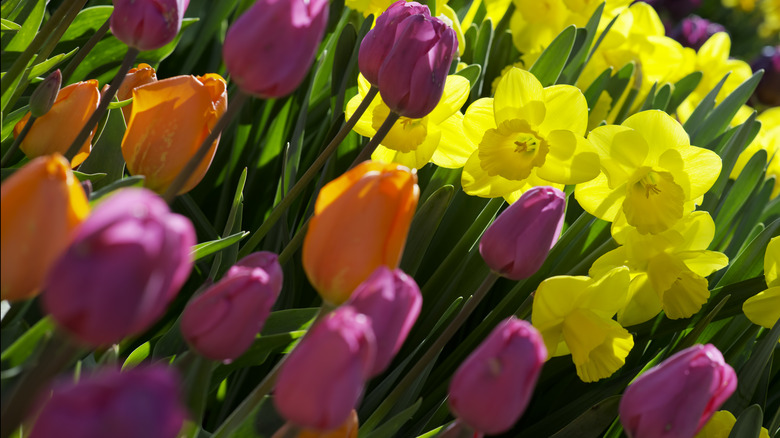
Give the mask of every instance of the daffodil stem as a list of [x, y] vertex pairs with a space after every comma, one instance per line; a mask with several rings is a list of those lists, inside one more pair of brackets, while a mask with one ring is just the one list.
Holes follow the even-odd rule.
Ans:
[[107, 20], [90, 38], [78, 51], [68, 64], [62, 73], [62, 83], [66, 84], [72, 74], [89, 53], [105, 35], [110, 27], [111, 15]]
[[250, 96], [239, 90], [230, 103], [226, 111], [220, 118], [210, 133], [201, 144], [196, 152], [185, 165], [163, 195], [163, 198], [170, 204], [184, 186], [190, 177], [198, 167], [206, 156], [212, 144], [240, 111], [244, 104]]
[[356, 110], [312, 164], [276, 206], [272, 210], [269, 215], [241, 249], [239, 255], [239, 259], [252, 252], [292, 204], [303, 192], [308, 185], [352, 129], [378, 93], [378, 88], [372, 86]]
[[19, 148], [23, 140], [26, 136], [30, 130], [33, 124], [37, 117], [31, 116], [28, 120], [24, 126], [22, 130], [16, 138], [11, 146], [6, 153], [2, 158], [0, 162], [0, 167], [6, 167], [16, 152]]
[[66, 159], [70, 162], [77, 153], [78, 153], [84, 143], [88, 138], [91, 131], [98, 123], [106, 111], [110, 103], [116, 94], [123, 80], [133, 64], [139, 52], [136, 48], [129, 47], [127, 52], [117, 73], [110, 84], [109, 88], [101, 97], [98, 107], [93, 113], [69, 147], [65, 155]]
[[491, 271], [485, 278], [482, 283], [460, 311], [414, 366], [395, 387], [363, 425], [360, 430], [361, 434], [370, 432], [377, 427], [397, 401], [426, 368], [436, 357], [472, 313], [498, 279], [499, 275]]
[[392, 128], [395, 123], [400, 117], [400, 115], [394, 112], [390, 112], [385, 120], [376, 133], [354, 161], [350, 167], [351, 168], [364, 161], [368, 160], [381, 142]]

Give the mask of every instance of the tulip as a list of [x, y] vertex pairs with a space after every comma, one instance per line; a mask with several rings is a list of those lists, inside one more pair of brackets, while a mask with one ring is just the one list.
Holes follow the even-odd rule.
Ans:
[[[357, 412], [353, 409], [344, 423], [336, 429], [324, 432], [313, 429], [305, 429], [294, 435], [295, 438], [357, 438], [358, 434], [358, 419]], [[290, 426], [291, 425], [287, 424], [273, 435], [272, 438], [284, 438], [288, 437]]]
[[725, 32], [726, 30], [721, 24], [715, 23], [695, 15], [686, 18], [672, 31], [670, 36], [679, 42], [684, 46], [699, 50], [702, 45], [713, 35], [719, 32]]
[[328, 19], [328, 0], [258, 0], [240, 17], [233, 23], [227, 33], [223, 47], [223, 59], [232, 79], [244, 92], [263, 98], [276, 98], [286, 96], [298, 87], [308, 72], [323, 36]]
[[469, 426], [480, 432], [491, 435], [505, 432], [510, 429], [523, 413], [529, 402], [542, 367], [547, 357], [547, 352], [543, 339], [537, 330], [526, 321], [517, 319], [513, 316], [500, 323], [482, 343], [461, 365], [452, 378], [449, 389], [449, 404], [455, 414]]
[[71, 239], [73, 230], [90, 214], [87, 198], [78, 181], [74, 176], [67, 161], [58, 155], [37, 157], [19, 169], [3, 182], [1, 192], [2, 217], [0, 238], [2, 255], [0, 260], [2, 300], [18, 301], [33, 297], [41, 290], [47, 273], [54, 262], [66, 248]]
[[[53, 105], [48, 112], [35, 120], [33, 125], [21, 143], [20, 149], [30, 158], [57, 153], [64, 154], [99, 104], [100, 96], [97, 80], [90, 80], [69, 85], [60, 90]], [[82, 163], [90, 153], [93, 130], [79, 151], [71, 161], [71, 165], [75, 167]], [[14, 135], [18, 136], [32, 114], [28, 113], [14, 126]]]
[[376, 268], [384, 265], [393, 270], [398, 265], [419, 196], [416, 174], [401, 166], [368, 161], [360, 164], [324, 186], [319, 194], [303, 245], [303, 266], [309, 280], [325, 301], [337, 305], [347, 300], [356, 287], [370, 276]]
[[420, 14], [426, 17], [431, 17], [428, 7], [412, 1], [399, 0], [388, 7], [376, 20], [375, 26], [368, 32], [361, 42], [358, 61], [360, 73], [373, 85], [377, 87], [380, 68], [395, 43], [398, 26], [403, 20], [412, 15]]
[[[178, 174], [196, 152], [227, 108], [226, 82], [217, 74], [208, 74], [202, 77], [190, 76], [179, 76], [162, 80], [133, 89], [133, 105], [121, 147], [129, 172], [134, 175], [144, 175], [146, 187], [162, 194], [173, 182]], [[201, 181], [209, 167], [215, 153], [219, 139], [218, 137], [210, 147], [207, 158], [202, 161], [178, 194], [186, 193]]]
[[479, 246], [480, 252], [487, 265], [495, 272], [514, 281], [530, 277], [539, 269], [545, 260], [549, 251], [557, 240], [563, 225], [566, 198], [564, 192], [552, 187], [541, 186], [531, 188], [497, 217], [484, 233]]
[[431, 112], [438, 103], [443, 93], [446, 78], [454, 55], [457, 51], [457, 38], [454, 30], [440, 19], [419, 14], [415, 14], [405, 19], [398, 25], [395, 42], [379, 70], [378, 79], [378, 87], [383, 100], [392, 111], [402, 116], [410, 118], [422, 118]]
[[780, 45], [776, 46], [765, 46], [762, 50], [760, 56], [754, 60], [751, 66], [754, 72], [763, 69], [764, 73], [755, 91], [755, 96], [761, 104], [775, 107], [780, 105]]
[[60, 90], [62, 81], [62, 76], [61, 71], [57, 69], [45, 78], [31, 94], [29, 103], [31, 115], [37, 118], [42, 116], [50, 110], [56, 100]]
[[152, 192], [142, 189], [124, 189], [99, 204], [90, 216], [77, 231], [72, 243], [50, 270], [43, 298], [43, 307], [65, 329], [83, 342], [95, 346], [107, 345], [145, 330], [164, 312], [168, 303], [173, 299], [188, 276], [193, 264], [190, 252], [196, 241], [193, 225], [184, 216], [171, 213], [166, 203]]
[[202, 355], [211, 359], [226, 362], [234, 360], [246, 351], [252, 344], [256, 335], [262, 328], [281, 289], [282, 283], [282, 271], [275, 254], [267, 252], [260, 252], [248, 256], [231, 268], [223, 279], [192, 300], [184, 310], [181, 322], [181, 330], [184, 337], [193, 348]]
[[146, 438], [173, 438], [177, 436], [187, 414], [180, 401], [179, 380], [168, 367], [156, 366], [134, 368], [121, 373], [117, 370], [101, 371], [94, 375], [82, 378], [78, 383], [66, 382], [57, 385], [37, 418], [29, 438], [59, 437], [64, 438], [133, 438], [142, 436]]
[[334, 311], [314, 326], [306, 336], [288, 356], [280, 371], [275, 390], [274, 403], [278, 412], [289, 421], [305, 428], [327, 431], [337, 428], [346, 421], [362, 393], [364, 381], [368, 378], [374, 362], [376, 347], [369, 319], [350, 307], [343, 307]]
[[[124, 101], [132, 98], [134, 89], [143, 85], [149, 84], [157, 81], [156, 72], [154, 68], [145, 63], [141, 63], [137, 68], [130, 69], [120, 85], [116, 94], [118, 101]], [[132, 102], [128, 105], [121, 108], [126, 122], [128, 122], [132, 111]]]
[[377, 375], [384, 371], [400, 348], [419, 315], [422, 305], [422, 296], [418, 287], [414, 280], [399, 269], [391, 270], [385, 266], [380, 266], [362, 283], [356, 288], [347, 303], [361, 313], [369, 317], [376, 341], [377, 353], [371, 375]]
[[110, 28], [113, 35], [127, 45], [141, 51], [153, 50], [163, 47], [174, 39], [179, 32], [185, 11], [189, 4], [189, 0], [113, 0], [114, 9], [110, 19]]
[[625, 390], [619, 406], [620, 419], [625, 431], [630, 438], [688, 438], [693, 436], [699, 431], [712, 415], [730, 396], [736, 388], [737, 380], [735, 372], [724, 360], [720, 351], [711, 344], [693, 346], [677, 353], [640, 376]]

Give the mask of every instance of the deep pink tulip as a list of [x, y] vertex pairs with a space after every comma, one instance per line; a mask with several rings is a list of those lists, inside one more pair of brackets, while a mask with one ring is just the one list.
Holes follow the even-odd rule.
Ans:
[[245, 257], [230, 269], [224, 278], [188, 303], [183, 313], [181, 323], [181, 331], [186, 341], [200, 354], [210, 359], [227, 362], [236, 359], [251, 346], [257, 334], [262, 328], [281, 289], [282, 283], [282, 271], [275, 254], [268, 252], [258, 252]]
[[559, 236], [563, 225], [566, 198], [563, 192], [552, 187], [541, 186], [531, 188], [497, 217], [484, 233], [479, 246], [480, 253], [487, 264], [492, 270], [507, 278], [518, 280], [530, 277], [540, 268]]
[[547, 357], [547, 352], [542, 338], [538, 331], [526, 321], [519, 320], [513, 316], [500, 323], [482, 343], [461, 365], [452, 378], [449, 389], [449, 403], [452, 410], [458, 418], [477, 431], [489, 435], [502, 433], [510, 429], [518, 420], [528, 405], [542, 367]]
[[232, 80], [245, 92], [264, 98], [276, 98], [286, 96], [298, 87], [308, 72], [324, 33], [328, 17], [328, 0], [257, 0], [247, 11], [233, 23], [227, 33], [223, 47], [223, 58]]
[[397, 27], [395, 42], [379, 71], [377, 84], [383, 100], [392, 111], [409, 118], [421, 118], [429, 114], [438, 103], [442, 95], [445, 82], [454, 55], [457, 51], [457, 38], [454, 30], [438, 18], [415, 14], [404, 19]]
[[396, 40], [396, 31], [400, 23], [406, 18], [412, 15], [419, 14], [430, 18], [430, 11], [428, 7], [412, 1], [399, 0], [388, 7], [376, 20], [375, 26], [368, 32], [361, 42], [358, 61], [359, 69], [365, 78], [373, 85], [377, 86], [380, 69]]
[[714, 34], [720, 32], [725, 32], [726, 30], [721, 24], [713, 22], [695, 15], [692, 15], [682, 20], [669, 36], [676, 40], [686, 47], [690, 47], [698, 51], [704, 43]]
[[179, 399], [179, 380], [168, 367], [152, 367], [140, 367], [122, 372], [115, 370], [104, 370], [95, 375], [83, 378], [79, 383], [68, 382], [55, 386], [49, 399], [34, 423], [30, 438], [58, 437], [63, 438], [138, 438], [173, 438], [177, 436], [187, 414]]
[[374, 271], [371, 276], [357, 287], [346, 304], [353, 307], [359, 312], [369, 317], [376, 341], [377, 350], [376, 359], [370, 375], [374, 376], [384, 371], [400, 348], [419, 315], [422, 305], [422, 296], [418, 286], [413, 279], [399, 269], [391, 270], [385, 266], [381, 266]]
[[113, 0], [114, 10], [111, 16], [110, 28], [113, 35], [127, 45], [142, 51], [158, 49], [173, 41], [181, 28], [182, 21], [190, 0]]
[[726, 364], [720, 351], [711, 344], [693, 346], [677, 353], [640, 376], [625, 390], [619, 406], [620, 419], [626, 433], [632, 438], [691, 438], [700, 430], [713, 414], [733, 393], [737, 385], [737, 377], [732, 367]]
[[146, 329], [160, 317], [188, 277], [192, 267], [191, 248], [196, 242], [195, 231], [189, 220], [183, 216], [171, 213], [166, 203], [157, 195], [147, 189], [123, 189], [99, 204], [77, 230], [73, 241], [66, 251], [55, 263], [48, 276], [45, 291], [42, 295], [43, 307], [63, 327], [83, 342], [96, 346], [114, 343]]
[[350, 307], [341, 307], [328, 315], [313, 327], [309, 333], [290, 354], [280, 371], [274, 394], [274, 403], [278, 411], [283, 417], [297, 425], [307, 428], [325, 431], [337, 428], [346, 420], [362, 394], [364, 382], [370, 375], [376, 352], [376, 346], [369, 318]]

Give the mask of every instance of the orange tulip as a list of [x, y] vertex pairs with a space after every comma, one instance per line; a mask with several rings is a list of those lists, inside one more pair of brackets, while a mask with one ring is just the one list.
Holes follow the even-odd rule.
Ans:
[[[134, 88], [132, 109], [121, 147], [129, 172], [134, 175], [145, 175], [146, 187], [162, 194], [166, 190], [209, 134], [218, 120], [227, 108], [226, 82], [218, 74], [208, 74], [202, 77], [190, 76], [177, 76]], [[213, 142], [207, 155], [178, 194], [186, 193], [197, 185], [206, 173], [215, 153], [219, 138]]]
[[[132, 93], [134, 89], [140, 86], [155, 82], [157, 81], [156, 73], [155, 69], [148, 64], [144, 63], [140, 63], [137, 68], [133, 68], [129, 70], [126, 76], [123, 80], [116, 94], [118, 100], [123, 101], [132, 98]], [[121, 108], [126, 122], [128, 123], [132, 108], [132, 102], [128, 105]]]
[[416, 175], [403, 166], [367, 161], [355, 167], [323, 187], [315, 204], [315, 213], [310, 222], [303, 246], [303, 265], [310, 282], [325, 300], [332, 304], [340, 304], [347, 300], [357, 286], [366, 279], [378, 267], [383, 265], [393, 269], [398, 265], [419, 196]]
[[89, 214], [89, 205], [85, 194], [79, 182], [74, 176], [67, 161], [59, 154], [35, 158], [18, 170], [3, 183], [1, 189], [0, 258], [0, 292], [2, 299], [14, 301], [30, 298], [40, 291], [50, 266], [66, 248], [70, 241], [72, 232]]
[[[357, 438], [358, 434], [358, 417], [356, 411], [353, 409], [350, 413], [348, 419], [338, 428], [334, 430], [325, 432], [308, 429], [301, 430], [294, 438]], [[289, 430], [290, 425], [285, 425], [271, 437], [274, 438], [280, 438], [285, 437]]]
[[[57, 153], [64, 154], [99, 104], [100, 94], [98, 87], [98, 81], [93, 79], [88, 81], [75, 83], [61, 89], [53, 106], [47, 113], [36, 119], [32, 127], [20, 145], [21, 150], [30, 158]], [[82, 163], [87, 157], [91, 150], [91, 141], [95, 131], [94, 128], [77, 154], [72, 158], [71, 165], [75, 167]], [[14, 137], [18, 136], [30, 117], [29, 111], [14, 127]]]

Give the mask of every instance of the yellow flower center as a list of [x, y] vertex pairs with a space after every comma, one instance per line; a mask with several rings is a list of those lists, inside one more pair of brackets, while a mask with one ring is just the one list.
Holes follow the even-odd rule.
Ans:
[[534, 167], [539, 167], [543, 165], [549, 148], [546, 141], [533, 130], [526, 121], [516, 119], [505, 122], [497, 129], [490, 129], [486, 131], [479, 146], [479, 157], [482, 168], [491, 176], [497, 175], [510, 180], [522, 180], [529, 177]]
[[[381, 144], [386, 147], [401, 152], [410, 152], [416, 150], [425, 140], [427, 136], [427, 126], [428, 116], [420, 119], [415, 119], [404, 117], [400, 117], [382, 141]], [[373, 111], [372, 126], [377, 131], [389, 113], [389, 109], [385, 105], [380, 105]]]
[[626, 197], [623, 203], [623, 209], [628, 223], [636, 228], [642, 234], [662, 232], [674, 225], [683, 215], [685, 196], [683, 189], [675, 182], [670, 172], [656, 171], [646, 167], [642, 167], [635, 172], [634, 177], [630, 179], [634, 183], [629, 182]]

